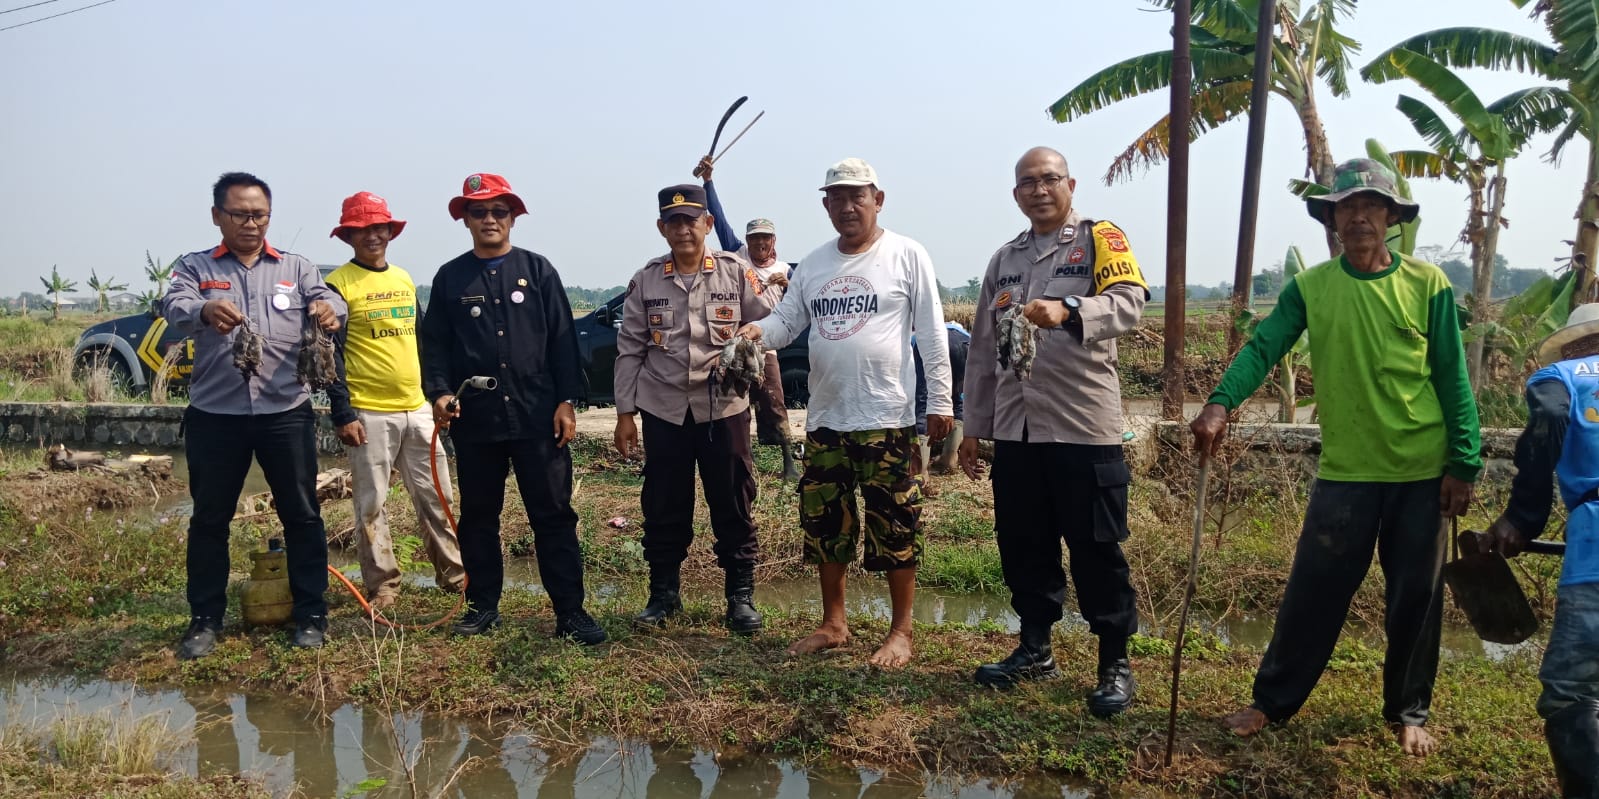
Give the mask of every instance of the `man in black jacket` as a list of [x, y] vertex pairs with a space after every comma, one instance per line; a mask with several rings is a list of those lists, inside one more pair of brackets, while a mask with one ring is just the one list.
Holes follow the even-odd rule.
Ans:
[[[453, 628], [460, 635], [483, 634], [498, 625], [503, 572], [499, 527], [507, 475], [513, 468], [533, 532], [541, 581], [549, 594], [556, 617], [556, 633], [588, 646], [604, 642], [606, 634], [585, 610], [581, 554], [576, 531], [577, 516], [571, 505], [572, 463], [568, 445], [576, 432], [575, 403], [583, 391], [578, 348], [570, 307], [559, 275], [544, 256], [512, 246], [508, 236], [517, 216], [527, 212], [524, 203], [498, 174], [478, 173], [466, 178], [462, 194], [449, 202], [451, 217], [463, 221], [473, 238], [473, 249], [442, 266], [433, 280], [429, 306], [420, 326], [424, 385], [436, 422], [449, 427], [456, 449], [461, 502], [458, 535], [467, 578], [467, 613]], [[454, 394], [469, 377], [494, 377], [497, 386]]]

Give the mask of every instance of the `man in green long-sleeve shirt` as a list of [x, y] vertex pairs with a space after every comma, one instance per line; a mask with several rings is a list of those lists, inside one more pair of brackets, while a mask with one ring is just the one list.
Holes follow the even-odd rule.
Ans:
[[1301, 708], [1328, 662], [1353, 598], [1377, 550], [1386, 580], [1384, 694], [1383, 714], [1406, 754], [1425, 756], [1437, 746], [1425, 729], [1438, 662], [1443, 592], [1441, 573], [1445, 552], [1439, 519], [1464, 513], [1481, 464], [1478, 416], [1467, 375], [1451, 283], [1439, 268], [1388, 249], [1384, 238], [1389, 225], [1416, 218], [1418, 205], [1397, 195], [1393, 176], [1379, 163], [1361, 158], [1338, 166], [1332, 193], [1306, 201], [1313, 218], [1333, 224], [1346, 253], [1299, 274], [1283, 288], [1278, 303], [1234, 361], [1191, 427], [1200, 453], [1213, 456], [1225, 435], [1228, 415], [1258, 389], [1270, 369], [1308, 330], [1322, 435], [1322, 453], [1289, 579], [1271, 640], [1256, 676], [1251, 706], [1227, 716], [1226, 725], [1239, 736], [1253, 735], [1269, 723], [1286, 721]]

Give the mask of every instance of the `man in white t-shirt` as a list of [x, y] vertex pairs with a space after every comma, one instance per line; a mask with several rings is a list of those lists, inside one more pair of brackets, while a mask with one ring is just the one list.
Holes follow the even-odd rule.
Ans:
[[[878, 667], [899, 668], [913, 655], [911, 614], [920, 541], [921, 470], [916, 440], [915, 371], [911, 340], [912, 330], [942, 330], [943, 314], [931, 258], [918, 242], [879, 227], [876, 219], [885, 199], [874, 169], [861, 159], [848, 158], [827, 170], [823, 204], [839, 237], [806, 256], [795, 269], [784, 297], [768, 318], [740, 327], [739, 334], [777, 349], [787, 345], [809, 324], [810, 392], [807, 415], [807, 464], [799, 485], [806, 562], [819, 564], [824, 616], [816, 632], [790, 645], [789, 654], [808, 654], [840, 646], [849, 639], [844, 602], [846, 569], [855, 556], [859, 528], [855, 491], [858, 485], [865, 505], [865, 569], [886, 572], [893, 607], [890, 633], [868, 662]], [[927, 427], [931, 438], [947, 436], [953, 427], [951, 374], [946, 337], [934, 334], [917, 340], [929, 387]]]

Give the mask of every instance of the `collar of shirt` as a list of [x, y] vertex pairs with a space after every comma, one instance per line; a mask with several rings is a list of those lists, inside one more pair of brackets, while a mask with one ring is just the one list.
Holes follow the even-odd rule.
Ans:
[[[1055, 252], [1061, 244], [1068, 244], [1074, 241], [1082, 219], [1074, 208], [1062, 226], [1054, 236], [1050, 245], [1039, 254], [1034, 263], [1041, 262]], [[1021, 249], [1031, 245], [1036, 234], [1030, 227], [1021, 233], [1011, 244], [1012, 248]]]
[[[677, 272], [674, 259], [671, 255], [667, 255], [662, 267], [664, 276], [673, 276]], [[707, 253], [704, 257], [704, 262], [701, 272], [715, 272], [715, 259], [711, 254]]]
[[374, 272], [381, 272], [385, 271], [389, 268], [389, 264], [386, 263], [379, 267], [372, 266], [357, 259], [351, 258], [350, 262], [363, 269]]
[[[219, 259], [223, 256], [232, 253], [224, 242], [217, 246], [210, 254], [213, 259]], [[263, 242], [263, 254], [278, 260], [282, 260], [282, 254], [268, 243]]]
[[493, 268], [498, 266], [504, 262], [507, 259], [508, 255], [504, 255], [488, 259], [478, 258], [480, 265], [484, 268]]

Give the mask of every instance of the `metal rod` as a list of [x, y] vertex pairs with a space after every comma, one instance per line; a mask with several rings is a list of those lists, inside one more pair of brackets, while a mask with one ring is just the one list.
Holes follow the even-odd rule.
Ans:
[[1169, 421], [1181, 421], [1185, 396], [1183, 355], [1186, 314], [1186, 273], [1189, 160], [1188, 124], [1192, 106], [1192, 68], [1190, 35], [1191, 0], [1173, 0], [1173, 49], [1168, 136], [1169, 167], [1166, 284], [1164, 323], [1164, 349], [1162, 417]]
[[1194, 499], [1195, 507], [1188, 577], [1181, 608], [1179, 625], [1173, 657], [1170, 708], [1168, 720], [1164, 766], [1168, 768], [1172, 765], [1179, 696], [1179, 686], [1183, 652], [1190, 607], [1197, 588], [1197, 581], [1205, 518], [1205, 508], [1210, 460], [1208, 456], [1201, 454]]
[[[1233, 287], [1233, 319], [1237, 318], [1252, 305], [1253, 258], [1256, 240], [1264, 141], [1269, 97], [1268, 93], [1274, 36], [1276, 8], [1275, 0], [1260, 0], [1254, 58], [1241, 209]], [[1227, 338], [1229, 355], [1241, 347], [1242, 332], [1236, 324], [1229, 324]]]

